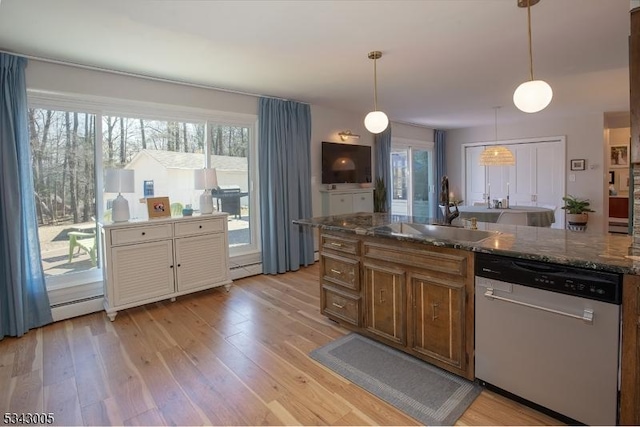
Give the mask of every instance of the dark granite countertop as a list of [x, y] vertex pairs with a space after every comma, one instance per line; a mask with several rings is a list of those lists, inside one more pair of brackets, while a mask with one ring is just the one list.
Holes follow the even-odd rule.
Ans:
[[295, 220], [295, 224], [328, 230], [423, 243], [427, 245], [447, 247], [541, 261], [614, 272], [640, 275], [640, 256], [630, 256], [629, 251], [632, 241], [631, 236], [586, 231], [581, 232], [540, 227], [518, 226], [478, 222], [478, 230], [499, 232], [479, 242], [470, 242], [443, 240], [417, 235], [396, 233], [386, 226], [396, 223], [438, 224], [429, 218], [422, 218], [376, 213], [359, 213], [352, 214]]

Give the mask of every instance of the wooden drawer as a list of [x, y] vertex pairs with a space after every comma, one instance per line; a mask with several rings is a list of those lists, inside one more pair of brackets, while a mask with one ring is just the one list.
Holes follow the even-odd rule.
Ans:
[[467, 258], [472, 255], [459, 250], [450, 250], [446, 248], [429, 248], [429, 250], [419, 249], [414, 246], [408, 246], [404, 247], [381, 244], [373, 242], [365, 242], [363, 247], [364, 257], [371, 259], [375, 259], [415, 267], [421, 268], [461, 277], [462, 278], [467, 277]]
[[337, 251], [348, 254], [355, 255], [355, 256], [359, 255], [359, 241], [354, 239], [349, 239], [325, 234], [321, 234], [321, 246], [323, 250], [332, 250]]
[[214, 218], [194, 221], [182, 222], [175, 222], [175, 236], [178, 237], [193, 235], [197, 235], [205, 233], [224, 232], [224, 221], [226, 221], [226, 216], [219, 218]]
[[159, 225], [135, 227], [127, 228], [123, 229], [111, 230], [111, 239], [112, 245], [120, 245], [125, 244], [138, 243], [167, 238], [172, 238], [172, 224], [163, 224]]
[[360, 291], [359, 270], [359, 261], [335, 255], [323, 253], [321, 256], [321, 276], [324, 280], [344, 287], [356, 291]]
[[322, 305], [321, 309], [323, 314], [330, 315], [338, 318], [356, 326], [360, 326], [360, 297], [343, 292], [329, 286], [323, 285], [321, 290], [322, 292]]

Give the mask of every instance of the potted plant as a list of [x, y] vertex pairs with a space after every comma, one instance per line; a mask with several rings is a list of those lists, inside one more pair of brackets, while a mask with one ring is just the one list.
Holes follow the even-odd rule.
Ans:
[[566, 215], [569, 225], [586, 226], [588, 219], [588, 212], [596, 212], [590, 208], [590, 201], [587, 199], [581, 199], [571, 195], [568, 195], [562, 198], [566, 205], [561, 208], [566, 211], [567, 215]]
[[374, 212], [386, 212], [386, 205], [387, 193], [386, 186], [383, 179], [380, 177], [376, 178], [374, 193]]

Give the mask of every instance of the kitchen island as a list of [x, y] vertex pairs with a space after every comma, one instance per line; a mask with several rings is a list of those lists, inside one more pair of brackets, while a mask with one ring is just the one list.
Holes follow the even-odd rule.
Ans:
[[620, 424], [634, 423], [638, 416], [639, 401], [637, 364], [640, 353], [637, 342], [640, 305], [637, 299], [640, 282], [640, 257], [628, 255], [632, 239], [627, 236], [478, 222], [478, 231], [458, 229], [451, 227], [432, 227], [431, 219], [383, 214], [360, 213], [355, 214], [314, 218], [295, 221], [299, 225], [319, 228], [321, 310], [326, 316], [357, 332], [378, 340], [469, 379], [474, 379], [474, 253], [485, 253], [615, 273], [624, 275], [623, 310], [622, 368]]

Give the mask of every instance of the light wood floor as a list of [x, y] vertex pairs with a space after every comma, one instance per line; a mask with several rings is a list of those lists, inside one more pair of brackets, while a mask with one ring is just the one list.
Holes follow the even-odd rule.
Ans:
[[[262, 425], [417, 425], [415, 420], [311, 360], [306, 354], [348, 332], [319, 314], [318, 264], [296, 272], [273, 276], [257, 276], [236, 281], [230, 292], [218, 289], [183, 297], [172, 303], [168, 301], [120, 312], [113, 323], [101, 312], [56, 323], [30, 332], [20, 339], [6, 338], [0, 342], [0, 413], [53, 412], [56, 425]], [[555, 420], [490, 392], [484, 391], [459, 420], [458, 425], [547, 425], [559, 423]]]

